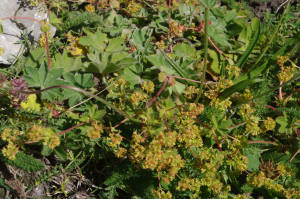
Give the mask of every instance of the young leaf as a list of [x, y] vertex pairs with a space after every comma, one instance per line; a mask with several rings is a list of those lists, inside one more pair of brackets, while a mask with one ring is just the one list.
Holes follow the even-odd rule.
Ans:
[[[63, 75], [65, 80], [69, 82], [71, 86], [79, 88], [84, 89], [92, 88], [94, 86], [93, 75], [91, 74], [82, 74], [76, 73], [75, 75], [71, 73], [66, 73]], [[69, 99], [69, 106], [73, 106], [79, 102], [83, 100], [84, 97], [86, 97], [86, 95], [80, 92], [77, 92], [73, 90], [69, 89], [65, 89], [63, 99]]]
[[[64, 68], [57, 68], [49, 70], [48, 71], [47, 63], [43, 62], [40, 68], [41, 69], [38, 69], [30, 67], [26, 67], [26, 71], [29, 75], [23, 75], [23, 79], [27, 81], [29, 87], [37, 87], [41, 89], [43, 89], [51, 86], [60, 85], [67, 85], [69, 84], [65, 81], [59, 78], [62, 74], [64, 70], [62, 69]], [[54, 98], [58, 96], [62, 97], [63, 95], [59, 90], [58, 88], [54, 88], [56, 89], [52, 89], [42, 92], [42, 99], [47, 99], [53, 102]]]
[[76, 58], [70, 56], [69, 52], [65, 49], [63, 53], [64, 54], [59, 53], [55, 54], [55, 55], [52, 61], [53, 61], [52, 68], [62, 68], [64, 69], [64, 73], [67, 72], [76, 71], [80, 70], [83, 66], [83, 65], [82, 61], [80, 57], [76, 57]]
[[42, 152], [41, 150], [41, 155], [45, 156], [49, 156], [52, 152], [52, 149], [47, 146], [48, 145], [43, 145]]
[[56, 147], [53, 149], [53, 150], [56, 155], [61, 159], [59, 160], [66, 161], [67, 159], [67, 154], [64, 149], [60, 146]]
[[95, 33], [94, 33], [87, 29], [84, 29], [84, 31], [87, 35], [88, 36], [81, 37], [79, 41], [79, 44], [86, 46], [89, 46], [94, 48], [95, 49], [102, 51], [104, 51], [104, 50], [106, 46], [106, 42], [108, 42], [108, 40], [107, 35], [103, 33], [99, 30]]

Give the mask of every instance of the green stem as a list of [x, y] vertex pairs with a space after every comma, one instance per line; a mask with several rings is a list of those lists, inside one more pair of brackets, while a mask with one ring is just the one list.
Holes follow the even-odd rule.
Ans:
[[5, 87], [6, 89], [14, 91], [18, 93], [29, 94], [35, 94], [43, 92], [51, 89], [58, 88], [65, 88], [75, 90], [81, 92], [90, 96], [98, 100], [106, 105], [110, 107], [120, 114], [129, 119], [133, 121], [134, 122], [141, 123], [145, 123], [141, 120], [135, 119], [130, 116], [126, 113], [122, 111], [114, 105], [103, 99], [102, 98], [87, 91], [82, 89], [70, 86], [60, 85], [56, 85], [58, 86], [52, 86], [41, 90], [29, 92], [30, 91], [21, 91], [14, 89], [10, 87]]
[[284, 17], [289, 5], [291, 1], [292, 0], [289, 0], [284, 11], [281, 16], [279, 21], [270, 39], [266, 47], [256, 62], [250, 69], [250, 72], [256, 65], [257, 67], [257, 65], [260, 61], [270, 46], [277, 33], [278, 30]]
[[204, 66], [202, 74], [201, 82], [199, 92], [195, 101], [196, 105], [197, 104], [201, 96], [203, 88], [205, 78], [207, 63], [208, 44], [208, 11], [209, 11], [208, 7], [205, 7], [205, 21], [204, 34], [205, 32], [204, 37]]

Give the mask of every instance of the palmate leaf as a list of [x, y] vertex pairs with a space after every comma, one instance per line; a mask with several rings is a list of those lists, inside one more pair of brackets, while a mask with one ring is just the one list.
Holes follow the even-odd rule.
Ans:
[[53, 68], [64, 68], [64, 72], [76, 71], [81, 69], [83, 66], [83, 64], [80, 57], [72, 58], [67, 50], [65, 49], [63, 53], [64, 54], [56, 53], [52, 61], [53, 62], [52, 67]]
[[[75, 75], [71, 73], [66, 73], [63, 75], [65, 80], [67, 80], [70, 84], [71, 86], [83, 89], [85, 90], [86, 89], [91, 88], [94, 86], [93, 75], [91, 74], [84, 74], [76, 73]], [[69, 106], [73, 106], [77, 103], [83, 100], [83, 99], [86, 95], [82, 94], [84, 93], [74, 91], [74, 90], [69, 89], [65, 89], [63, 99], [69, 99]]]
[[79, 45], [80, 44], [84, 46], [88, 46], [93, 48], [94, 49], [98, 49], [96, 50], [102, 51], [104, 50], [106, 46], [106, 42], [108, 41], [107, 35], [103, 33], [99, 30], [95, 33], [92, 32], [88, 29], [84, 29], [84, 31], [87, 35], [88, 36], [81, 37], [79, 41]]
[[[26, 71], [28, 75], [23, 75], [23, 79], [28, 83], [29, 87], [36, 87], [42, 89], [52, 86], [61, 85], [68, 85], [69, 83], [64, 80], [58, 78], [63, 74], [64, 69], [62, 68], [57, 68], [49, 70], [48, 71], [47, 63], [43, 62], [39, 69], [38, 69], [31, 67], [26, 67]], [[59, 90], [58, 88], [54, 88], [56, 89], [52, 89], [42, 92], [42, 99], [47, 99], [53, 102], [54, 98], [58, 96], [58, 97], [62, 97], [63, 95]]]

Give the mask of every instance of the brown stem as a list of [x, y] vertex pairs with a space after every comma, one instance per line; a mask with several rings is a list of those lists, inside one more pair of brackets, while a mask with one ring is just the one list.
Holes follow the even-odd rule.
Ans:
[[300, 149], [299, 149], [290, 160], [288, 164], [287, 165], [291, 164], [290, 163], [300, 151]]
[[89, 122], [89, 120], [88, 120], [84, 122], [83, 122], [68, 129], [59, 133], [59, 135], [61, 135], [76, 128], [85, 124]]
[[274, 110], [275, 111], [281, 116], [283, 116], [277, 109], [269, 105], [266, 105], [264, 106]]
[[147, 107], [148, 107], [154, 102], [164, 89], [168, 82], [169, 78], [167, 77], [164, 82], [163, 86], [162, 87], [155, 96], [148, 104]]

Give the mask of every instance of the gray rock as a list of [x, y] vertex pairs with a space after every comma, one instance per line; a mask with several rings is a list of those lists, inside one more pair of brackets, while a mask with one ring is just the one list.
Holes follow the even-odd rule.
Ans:
[[[43, 32], [40, 29], [41, 25], [37, 22], [32, 20], [26, 19], [16, 19], [18, 23], [16, 23], [15, 19], [10, 19], [2, 21], [3, 30], [3, 34], [0, 34], [0, 47], [3, 47], [5, 51], [3, 55], [0, 56], [0, 64], [5, 64], [9, 65], [15, 62], [14, 56], [19, 57], [23, 52], [23, 44], [16, 42], [21, 40], [21, 32], [23, 33], [32, 31], [31, 35], [33, 40], [31, 44], [34, 46], [36, 45], [38, 40]], [[0, 0], [0, 19], [2, 18], [15, 16], [20, 17], [27, 17], [34, 18], [40, 21], [47, 18], [47, 9], [44, 4], [40, 4], [37, 6], [30, 6], [30, 3], [25, 0]], [[56, 28], [50, 25], [51, 29], [51, 36], [55, 36]]]

